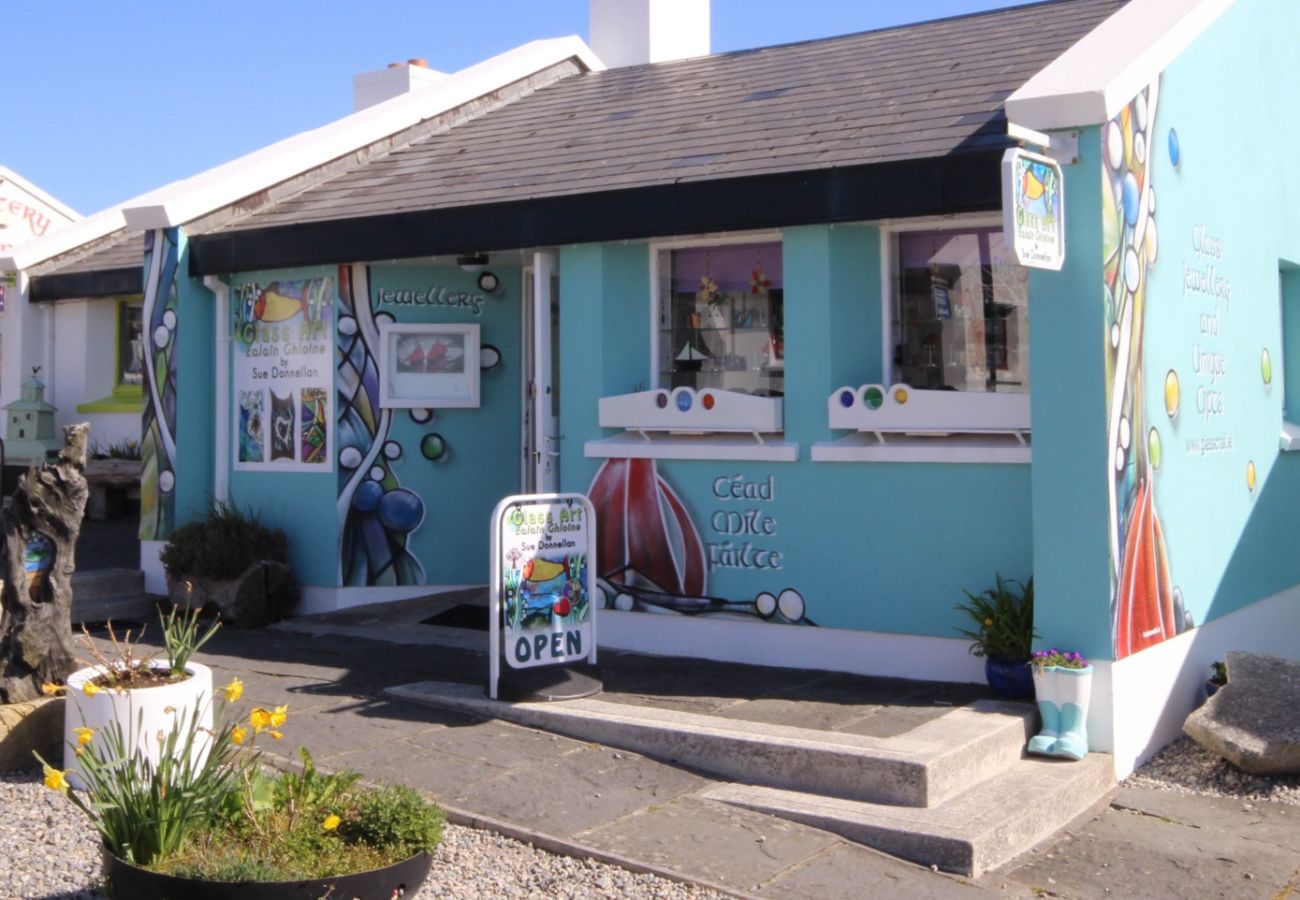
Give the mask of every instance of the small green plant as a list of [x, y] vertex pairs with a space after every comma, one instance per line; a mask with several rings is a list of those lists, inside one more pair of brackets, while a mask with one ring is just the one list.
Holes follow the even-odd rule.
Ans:
[[288, 541], [282, 530], [265, 525], [254, 511], [242, 509], [231, 503], [215, 502], [204, 518], [178, 527], [161, 551], [160, 558], [168, 574], [175, 578], [195, 576], [217, 579], [234, 579], [260, 559], [287, 563]]
[[440, 841], [445, 819], [441, 808], [424, 800], [415, 790], [405, 786], [390, 786], [363, 794], [357, 808], [355, 820], [349, 823], [349, 830], [370, 845], [395, 848], [402, 856], [432, 850]]
[[975, 625], [974, 629], [955, 629], [961, 634], [971, 639], [970, 652], [977, 657], [991, 656], [1014, 660], [1028, 660], [1035, 633], [1033, 629], [1033, 577], [1023, 583], [997, 575], [994, 587], [977, 594], [964, 590], [969, 602], [956, 605], [955, 609], [968, 615]]
[[1052, 649], [1036, 651], [1031, 655], [1030, 664], [1037, 669], [1055, 667], [1077, 669], [1084, 669], [1088, 667], [1087, 660], [1076, 652], [1068, 651], [1061, 651], [1052, 647]]
[[1214, 684], [1220, 686], [1226, 685], [1228, 681], [1227, 667], [1225, 662], [1217, 660], [1211, 663], [1212, 677], [1208, 680]]
[[220, 628], [220, 620], [215, 620], [201, 635], [199, 629], [199, 610], [193, 608], [182, 611], [175, 607], [161, 615], [165, 646], [170, 672], [175, 677], [186, 675], [186, 667], [193, 654], [208, 642]]
[[142, 459], [142, 453], [140, 443], [135, 440], [124, 440], [104, 445], [96, 444], [91, 454], [93, 459], [121, 459], [138, 461]]

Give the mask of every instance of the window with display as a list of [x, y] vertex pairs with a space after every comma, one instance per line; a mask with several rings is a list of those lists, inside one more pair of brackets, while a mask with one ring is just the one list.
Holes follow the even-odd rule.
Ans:
[[1018, 393], [1029, 392], [1029, 367], [1028, 270], [1009, 261], [999, 228], [903, 231], [896, 236], [896, 280], [891, 323], [892, 381], [923, 390]]
[[783, 302], [782, 253], [779, 241], [659, 249], [657, 257], [658, 299], [658, 387], [667, 388], [715, 389], [766, 397], [781, 397], [784, 393]]

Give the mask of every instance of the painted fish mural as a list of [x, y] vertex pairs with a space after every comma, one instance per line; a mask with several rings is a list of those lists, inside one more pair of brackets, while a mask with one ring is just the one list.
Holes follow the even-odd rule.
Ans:
[[572, 554], [552, 559], [534, 557], [527, 560], [521, 568], [516, 568], [517, 560], [508, 560], [504, 570], [503, 587], [506, 621], [512, 629], [537, 630], [552, 630], [557, 623], [580, 624], [589, 618], [589, 599], [583, 586], [586, 578], [587, 558], [585, 554]]

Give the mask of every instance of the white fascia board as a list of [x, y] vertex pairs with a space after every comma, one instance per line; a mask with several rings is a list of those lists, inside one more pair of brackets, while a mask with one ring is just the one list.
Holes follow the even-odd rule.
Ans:
[[1012, 93], [1004, 104], [1008, 121], [1039, 131], [1100, 124], [1110, 120], [1233, 4], [1236, 0], [1131, 0]]
[[0, 255], [0, 272], [11, 271], [21, 271], [105, 237], [125, 227], [126, 221], [120, 207], [114, 207], [92, 216], [62, 226], [45, 237], [14, 247], [7, 256]]
[[5, 166], [0, 166], [0, 181], [9, 181], [14, 183], [29, 194], [73, 222], [82, 220], [83, 216], [78, 212]]
[[605, 67], [581, 39], [571, 36], [530, 42], [450, 75], [423, 89], [396, 97], [320, 127], [301, 133], [189, 178], [168, 185], [123, 204], [127, 223], [136, 230], [176, 227], [222, 208], [440, 114], [456, 108], [571, 57], [591, 72]]

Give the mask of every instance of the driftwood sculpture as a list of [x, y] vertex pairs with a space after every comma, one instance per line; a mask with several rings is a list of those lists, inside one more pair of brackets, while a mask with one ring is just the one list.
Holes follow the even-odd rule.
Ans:
[[71, 630], [72, 574], [76, 566], [74, 553], [88, 493], [85, 472], [89, 424], [65, 426], [65, 445], [56, 463], [31, 467], [19, 480], [10, 505], [0, 516], [5, 542], [3, 588], [0, 595], [0, 703], [13, 703], [40, 697], [42, 683], [62, 683], [75, 667]]

